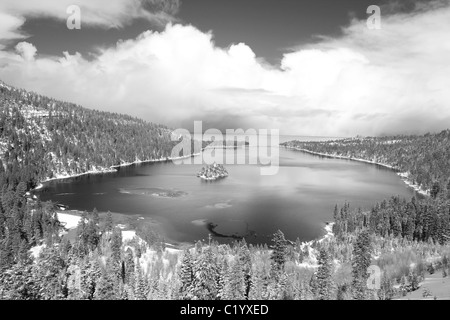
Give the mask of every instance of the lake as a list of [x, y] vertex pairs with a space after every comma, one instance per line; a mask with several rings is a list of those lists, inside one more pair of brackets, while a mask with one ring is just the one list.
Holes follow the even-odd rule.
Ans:
[[[167, 240], [172, 243], [191, 242], [207, 238], [210, 232], [220, 242], [231, 242], [235, 236], [245, 236], [248, 243], [268, 243], [273, 233], [279, 229], [283, 231], [287, 239], [307, 241], [320, 237], [324, 232], [324, 223], [332, 220], [334, 206], [349, 202], [352, 208], [369, 208], [376, 203], [393, 195], [399, 195], [408, 199], [414, 196], [414, 191], [406, 186], [394, 171], [379, 166], [353, 161], [320, 157], [280, 147], [279, 151], [280, 167], [277, 175], [261, 176], [259, 165], [225, 165], [230, 177], [214, 182], [205, 182], [195, 176], [203, 165], [176, 165], [172, 163], [152, 163], [123, 167], [116, 173], [83, 176], [69, 179], [48, 182], [39, 194], [43, 201], [49, 200], [67, 205], [73, 210], [89, 210], [109, 211], [132, 215], [139, 215], [156, 221]], [[237, 158], [249, 157], [249, 147], [224, 150]]]

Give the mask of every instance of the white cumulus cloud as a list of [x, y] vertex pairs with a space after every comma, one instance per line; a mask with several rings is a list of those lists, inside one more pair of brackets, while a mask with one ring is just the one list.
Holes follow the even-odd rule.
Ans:
[[[244, 43], [232, 44], [227, 49], [215, 46], [212, 33], [205, 33], [190, 25], [168, 24], [163, 32], [146, 31], [137, 38], [119, 42], [115, 46], [105, 49], [89, 60], [78, 54], [72, 55], [65, 53], [59, 57], [40, 57], [31, 44], [22, 43], [16, 52], [0, 51], [0, 78], [9, 83], [58, 98], [76, 102], [92, 108], [132, 114], [154, 122], [160, 122], [175, 127], [192, 124], [193, 120], [203, 120], [221, 129], [242, 126], [258, 128], [277, 128], [287, 134], [324, 135], [368, 135], [398, 133], [415, 133], [445, 129], [450, 124], [450, 41], [450, 6], [448, 1], [440, 1], [441, 6], [430, 5], [412, 13], [383, 15], [382, 30], [368, 30], [365, 21], [354, 20], [344, 31], [344, 35], [338, 38], [326, 38], [318, 44], [297, 48], [285, 54], [279, 67], [268, 65], [256, 57], [252, 49]], [[12, 34], [18, 31], [10, 27]]]
[[15, 48], [18, 54], [26, 61], [30, 61], [34, 60], [35, 54], [36, 56], [37, 51], [36, 47], [32, 44], [27, 42], [21, 42], [17, 44]]

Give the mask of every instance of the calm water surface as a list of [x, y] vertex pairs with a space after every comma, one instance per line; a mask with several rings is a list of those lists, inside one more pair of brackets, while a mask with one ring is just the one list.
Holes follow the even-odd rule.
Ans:
[[[225, 243], [232, 239], [219, 236], [245, 235], [248, 243], [266, 243], [277, 229], [282, 230], [289, 239], [311, 240], [323, 234], [324, 222], [331, 221], [335, 204], [342, 205], [347, 200], [353, 208], [358, 207], [368, 208], [380, 200], [396, 194], [410, 199], [414, 194], [393, 171], [378, 166], [351, 161], [319, 157], [280, 147], [280, 166], [278, 174], [271, 176], [261, 176], [259, 165], [225, 165], [230, 174], [228, 178], [211, 183], [203, 182], [195, 174], [201, 169], [202, 165], [175, 165], [171, 163], [145, 164], [121, 168], [118, 173], [85, 176], [47, 183], [45, 187], [40, 193], [41, 199], [65, 204], [75, 210], [91, 210], [95, 207], [100, 211], [108, 211], [151, 217], [159, 224], [166, 238], [173, 242], [190, 242], [207, 238], [210, 231], [207, 227], [209, 223], [213, 224], [216, 239]], [[248, 148], [227, 151], [238, 157], [249, 157]]]

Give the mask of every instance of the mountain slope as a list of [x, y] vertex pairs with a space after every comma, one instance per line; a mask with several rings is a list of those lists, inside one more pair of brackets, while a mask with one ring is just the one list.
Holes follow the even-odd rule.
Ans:
[[119, 164], [169, 157], [172, 149], [176, 142], [171, 142], [171, 132], [167, 127], [143, 121], [129, 116], [87, 109], [71, 103], [60, 101], [12, 87], [0, 82], [0, 185], [16, 185], [21, 181], [27, 182], [27, 188], [33, 188], [41, 181], [52, 178], [108, 169]]

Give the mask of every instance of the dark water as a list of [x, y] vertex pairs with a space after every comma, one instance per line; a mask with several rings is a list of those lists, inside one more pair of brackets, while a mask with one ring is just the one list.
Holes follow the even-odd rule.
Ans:
[[[256, 165], [225, 165], [230, 174], [228, 178], [211, 183], [203, 182], [195, 174], [201, 169], [201, 165], [175, 165], [171, 163], [145, 164], [122, 168], [118, 173], [86, 176], [70, 179], [50, 182], [40, 193], [42, 200], [50, 200], [68, 205], [71, 209], [108, 211], [151, 217], [159, 223], [167, 239], [174, 242], [190, 242], [207, 238], [210, 231], [206, 226], [210, 223], [217, 228], [212, 231], [222, 235], [247, 235], [246, 240], [251, 243], [266, 243], [277, 229], [282, 230], [289, 239], [311, 240], [322, 235], [325, 222], [331, 220], [335, 204], [341, 205], [348, 200], [353, 208], [360, 206], [366, 208], [387, 197], [398, 195], [408, 198], [413, 197], [413, 191], [407, 187], [393, 171], [378, 166], [351, 161], [325, 158], [280, 148], [280, 166], [278, 174], [273, 176], [260, 176], [260, 168]], [[246, 149], [226, 150], [226, 152], [236, 153], [239, 158], [247, 155]], [[220, 242], [230, 241], [230, 239], [217, 237]]]

